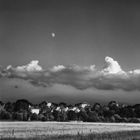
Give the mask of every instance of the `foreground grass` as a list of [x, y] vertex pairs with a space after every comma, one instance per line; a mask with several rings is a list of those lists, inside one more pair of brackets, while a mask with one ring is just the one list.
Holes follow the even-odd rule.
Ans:
[[3, 140], [24, 140], [22, 139], [29, 140], [140, 140], [140, 124], [135, 124], [115, 123], [92, 123], [72, 122], [0, 122], [0, 139]]
[[1, 140], [140, 140], [140, 131], [125, 131], [123, 132], [115, 132], [107, 133], [95, 134], [79, 135], [67, 135], [51, 136], [40, 136], [39, 138], [39, 136], [32, 138], [18, 138], [14, 137], [1, 138]]

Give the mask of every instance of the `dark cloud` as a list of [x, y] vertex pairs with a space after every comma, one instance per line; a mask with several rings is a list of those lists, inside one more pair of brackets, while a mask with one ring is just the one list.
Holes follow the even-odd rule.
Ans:
[[121, 89], [126, 91], [139, 90], [140, 90], [140, 70], [135, 70], [126, 72], [122, 70], [122, 69], [118, 62], [114, 60], [110, 57], [106, 57], [105, 60], [106, 64], [104, 68], [105, 69], [99, 70], [96, 69], [95, 65], [92, 65], [88, 67], [81, 67], [76, 65], [70, 66], [66, 66], [68, 67], [61, 65], [55, 66], [46, 70], [45, 70], [40, 66], [37, 64], [40, 63], [36, 60], [30, 62], [29, 64], [22, 66], [15, 67], [9, 66], [4, 70], [1, 70], [1, 77], [14, 78], [22, 79], [25, 80], [29, 81], [32, 85], [36, 86], [49, 87], [55, 85], [53, 84], [57, 84], [68, 85], [74, 87], [77, 89], [84, 90], [84, 89], [93, 88], [104, 90], [110, 90]]

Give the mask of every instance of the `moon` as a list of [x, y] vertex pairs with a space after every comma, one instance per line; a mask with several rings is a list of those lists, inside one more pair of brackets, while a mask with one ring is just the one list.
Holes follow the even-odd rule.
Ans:
[[55, 33], [51, 33], [51, 35], [54, 39], [55, 36]]

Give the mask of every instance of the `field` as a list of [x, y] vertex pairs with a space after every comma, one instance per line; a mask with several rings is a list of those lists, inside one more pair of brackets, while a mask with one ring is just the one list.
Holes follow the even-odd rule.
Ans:
[[116, 123], [92, 123], [74, 122], [0, 122], [0, 139], [7, 140], [7, 139], [11, 140], [16, 139], [32, 139], [36, 140], [41, 139], [47, 139], [56, 140], [60, 139], [71, 140], [84, 140], [99, 139], [106, 140], [104, 139], [119, 140], [121, 139], [126, 140], [135, 140], [139, 140], [140, 138], [140, 124]]

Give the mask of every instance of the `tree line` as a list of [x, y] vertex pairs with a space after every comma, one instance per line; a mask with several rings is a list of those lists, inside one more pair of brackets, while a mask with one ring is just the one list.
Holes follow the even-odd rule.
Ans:
[[[106, 105], [102, 105], [99, 103], [95, 103], [91, 105], [87, 103], [80, 103], [73, 105], [69, 105], [63, 102], [62, 102], [58, 104], [44, 101], [39, 104], [34, 105], [30, 102], [29, 101], [24, 99], [20, 99], [15, 102], [10, 102], [4, 103], [0, 100], [0, 120], [5, 121], [56, 121], [73, 121], [94, 122], [125, 122], [140, 123], [140, 104], [131, 105], [121, 104], [120, 104], [115, 101], [111, 101]], [[40, 112], [35, 112], [35, 110], [37, 110]]]

